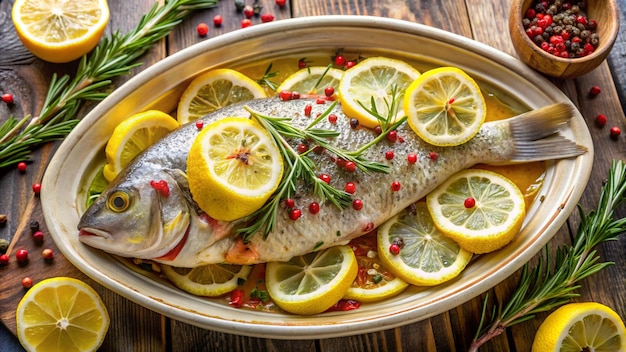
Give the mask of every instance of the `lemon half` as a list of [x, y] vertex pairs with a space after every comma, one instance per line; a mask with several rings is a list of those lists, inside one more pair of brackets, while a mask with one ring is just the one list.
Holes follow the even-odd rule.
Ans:
[[185, 291], [195, 295], [214, 297], [227, 293], [237, 288], [241, 282], [247, 278], [253, 266], [246, 266], [223, 264], [211, 264], [193, 268], [180, 268], [161, 264], [161, 267], [163, 272], [176, 286]]

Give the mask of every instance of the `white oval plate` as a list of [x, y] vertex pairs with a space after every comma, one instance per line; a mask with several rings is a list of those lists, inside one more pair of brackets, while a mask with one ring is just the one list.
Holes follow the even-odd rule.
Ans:
[[387, 329], [421, 320], [454, 308], [496, 285], [517, 270], [542, 248], [561, 227], [575, 208], [589, 178], [593, 157], [592, 141], [582, 117], [578, 114], [562, 133], [590, 150], [578, 158], [549, 163], [544, 185], [537, 199], [529, 210], [524, 226], [513, 243], [493, 253], [477, 257], [457, 279], [435, 287], [425, 288], [411, 287], [399, 296], [382, 302], [362, 305], [358, 310], [307, 316], [262, 312], [231, 308], [222, 301], [206, 299], [185, 293], [164, 282], [137, 272], [105, 253], [82, 244], [78, 239], [77, 225], [84, 208], [87, 187], [102, 159], [102, 150], [114, 128], [123, 118], [152, 107], [171, 112], [181, 91], [193, 77], [206, 70], [218, 67], [241, 67], [251, 63], [286, 56], [302, 57], [316, 53], [332, 55], [340, 47], [349, 52], [388, 56], [426, 63], [435, 66], [450, 65], [460, 67], [478, 80], [510, 95], [532, 108], [570, 100], [547, 80], [514, 58], [475, 41], [440, 30], [408, 22], [375, 17], [320, 16], [313, 18], [284, 20], [235, 31], [187, 48], [155, 64], [130, 80], [93, 109], [65, 140], [56, 153], [45, 174], [41, 196], [46, 224], [56, 244], [67, 259], [87, 275], [108, 288], [147, 308], [178, 320], [209, 329], [230, 333], [268, 338], [293, 339], [335, 337]]

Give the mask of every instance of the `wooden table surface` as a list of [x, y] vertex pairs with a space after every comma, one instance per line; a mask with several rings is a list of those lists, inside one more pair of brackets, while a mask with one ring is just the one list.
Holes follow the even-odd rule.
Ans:
[[[481, 314], [482, 295], [449, 311], [426, 320], [394, 329], [348, 337], [298, 341], [252, 338], [206, 330], [171, 319], [150, 311], [112, 292], [87, 278], [58, 254], [50, 265], [35, 259], [22, 268], [14, 263], [0, 269], [0, 351], [21, 350], [15, 338], [14, 305], [24, 292], [20, 285], [21, 278], [28, 275], [39, 278], [67, 275], [77, 277], [89, 283], [100, 293], [111, 315], [111, 324], [102, 351], [431, 351], [467, 351]], [[340, 14], [385, 16], [428, 25], [480, 41], [515, 57], [507, 29], [508, 0], [418, 0], [412, 1], [390, 0], [290, 0], [285, 8], [278, 8], [273, 0], [263, 0], [264, 11], [273, 13], [277, 20], [294, 17]], [[624, 62], [626, 34], [623, 29], [609, 58], [599, 68], [577, 79], [553, 81], [556, 89], [561, 89], [573, 101], [587, 121], [595, 146], [595, 158], [593, 172], [580, 204], [588, 211], [594, 207], [612, 160], [623, 159], [626, 151], [626, 138], [624, 134], [616, 141], [609, 138], [609, 126], [617, 126], [626, 131], [624, 113], [626, 74]], [[38, 114], [52, 72], [72, 72], [73, 65], [54, 65], [32, 58], [16, 39], [10, 16], [12, 0], [0, 0], [0, 91], [12, 92], [16, 97], [16, 104], [10, 107], [0, 102], [0, 119], [5, 120], [11, 113], [20, 118], [27, 114]], [[29, 224], [38, 220], [45, 231], [39, 200], [31, 191], [32, 183], [39, 182], [58, 143], [53, 143], [36, 149], [27, 172], [21, 175], [14, 167], [0, 170], [0, 213], [8, 215], [8, 221], [0, 227], [0, 238], [10, 242], [9, 251], [23, 247], [35, 253], [42, 250], [31, 242]], [[133, 70], [135, 74], [161, 59], [195, 43], [239, 28], [242, 15], [236, 12], [233, 0], [222, 0], [216, 8], [192, 14], [164, 40], [156, 45], [141, 60], [144, 65]], [[598, 301], [615, 309], [622, 317], [626, 317], [626, 236], [598, 247], [602, 260], [616, 263], [582, 282], [578, 301]], [[535, 333], [545, 314], [509, 329], [506, 333], [485, 344], [480, 351], [529, 351]], [[125, 32], [133, 28], [139, 19], [153, 4], [153, 0], [109, 1], [111, 16], [107, 34], [117, 30]], [[573, 214], [551, 242], [552, 247], [569, 242], [579, 222], [578, 214]], [[505, 298], [517, 282], [520, 273], [516, 273], [490, 291], [496, 297]], [[194, 27], [201, 22], [210, 23], [210, 31], [207, 38], [199, 38]], [[601, 112], [608, 117], [608, 125], [601, 129], [593, 125], [594, 117]], [[599, 85], [603, 92], [593, 100], [586, 93], [592, 85]], [[210, 22], [215, 14], [221, 14], [225, 20], [221, 28], [214, 28]], [[53, 242], [46, 238], [44, 246], [55, 248]], [[125, 77], [114, 82], [118, 86], [130, 77]], [[254, 18], [254, 25], [260, 25], [260, 18]], [[626, 0], [620, 0], [622, 7], [626, 9]], [[618, 215], [625, 216], [626, 209], [622, 209]]]

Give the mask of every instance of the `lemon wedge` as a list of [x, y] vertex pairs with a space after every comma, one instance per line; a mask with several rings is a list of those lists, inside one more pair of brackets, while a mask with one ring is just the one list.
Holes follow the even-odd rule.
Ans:
[[283, 163], [279, 148], [265, 129], [256, 122], [247, 118], [229, 117], [214, 122], [204, 127], [194, 141], [187, 159], [187, 172], [191, 194], [200, 208], [213, 218], [219, 220], [230, 221], [244, 217], [259, 209], [277, 188], [282, 178], [283, 170]]
[[342, 245], [296, 257], [287, 262], [268, 262], [266, 268], [266, 284], [269, 295], [279, 307], [290, 313], [305, 315], [310, 315], [323, 312], [339, 301], [345, 294], [356, 277], [358, 266], [354, 253], [348, 245]]
[[498, 249], [509, 243], [518, 233], [522, 225], [525, 214], [525, 205], [524, 196], [515, 184], [507, 178], [501, 175], [490, 171], [478, 169], [469, 169], [454, 175], [429, 194], [426, 198], [429, 210], [435, 224], [439, 230], [456, 241], [463, 248], [473, 253], [487, 253]]
[[177, 112], [177, 119], [181, 125], [197, 119], [220, 108], [236, 103], [259, 98], [263, 98], [267, 96], [265, 90], [257, 83], [243, 74], [231, 69], [216, 69], [207, 72], [195, 78], [184, 91], [179, 101]]
[[213, 297], [227, 293], [235, 289], [240, 285], [241, 281], [245, 281], [253, 266], [246, 266], [222, 264], [211, 264], [193, 268], [180, 268], [161, 264], [161, 269], [168, 279], [179, 288], [187, 292], [195, 295]]
[[46, 61], [57, 63], [65, 63], [79, 58], [90, 51], [97, 45], [105, 30], [109, 17], [109, 8], [106, 0], [65, 1], [61, 0], [16, 0], [13, 5], [12, 12], [12, 19], [17, 33], [24, 46], [36, 56]]
[[337, 88], [343, 75], [343, 71], [332, 67], [312, 66], [300, 70], [287, 77], [276, 90], [279, 92], [284, 90], [301, 93], [302, 94], [323, 95], [325, 94], [324, 90], [329, 87]]
[[[472, 253], [462, 248], [453, 240], [447, 237], [436, 228], [431, 217], [425, 202], [417, 202], [415, 208], [415, 213], [404, 211], [385, 222], [378, 230], [378, 249], [382, 263], [398, 276], [411, 284], [423, 286], [434, 286], [450, 280], [458, 276], [464, 269], [472, 258]], [[393, 245], [397, 246], [394, 253]]]
[[382, 263], [378, 253], [376, 233], [371, 233], [352, 240], [349, 244], [355, 253], [358, 266], [358, 273], [356, 278], [344, 296], [345, 299], [352, 299], [361, 302], [375, 302], [396, 296], [407, 288], [409, 284], [394, 274]]
[[606, 305], [594, 302], [585, 302], [583, 303], [569, 303], [557, 309], [548, 316], [540, 326], [535, 336], [532, 347], [532, 352], [558, 351], [562, 352], [593, 351], [626, 351], [626, 327], [618, 314]]
[[29, 351], [95, 351], [102, 343], [109, 327], [109, 315], [100, 297], [95, 290], [85, 283], [77, 279], [65, 277], [57, 277], [43, 280], [29, 289], [19, 303], [16, 312], [17, 331], [18, 339], [25, 349]]
[[110, 182], [139, 154], [151, 145], [173, 130], [179, 127], [178, 122], [169, 115], [157, 110], [149, 110], [144, 112], [133, 115], [116, 126], [113, 133], [109, 139], [106, 146], [105, 151], [107, 162], [103, 169], [103, 174], [106, 180]]
[[[367, 109], [372, 109], [372, 99], [379, 114], [383, 117], [391, 116], [390, 123], [404, 116], [402, 105], [406, 89], [420, 75], [419, 71], [407, 63], [399, 60], [382, 57], [372, 57], [366, 59], [344, 72], [339, 85], [338, 93], [343, 112], [350, 117], [358, 119], [359, 123], [365, 127], [374, 128], [380, 124], [378, 118], [370, 113]], [[389, 112], [392, 102], [397, 111]]]
[[453, 67], [439, 67], [425, 72], [409, 86], [404, 97], [403, 105], [408, 124], [417, 135], [428, 143], [439, 146], [453, 146], [465, 143], [477, 134], [481, 127], [486, 115], [486, 104], [480, 88], [473, 79], [460, 69]]

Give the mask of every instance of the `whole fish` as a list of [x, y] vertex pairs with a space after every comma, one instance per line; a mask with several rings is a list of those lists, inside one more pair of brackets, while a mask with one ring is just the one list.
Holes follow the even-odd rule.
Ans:
[[[297, 207], [302, 208], [302, 216], [296, 220], [290, 219], [288, 209], [281, 204], [273, 230], [265, 237], [259, 233], [244, 242], [237, 230], [248, 225], [242, 220], [227, 222], [212, 219], [198, 209], [189, 191], [185, 173], [187, 156], [198, 130], [193, 122], [174, 131], [136, 157], [83, 214], [78, 226], [80, 239], [83, 243], [123, 257], [149, 259], [179, 267], [194, 267], [211, 263], [247, 264], [288, 260], [292, 257], [347, 242], [372, 230], [408, 206], [419, 200], [455, 173], [479, 163], [501, 164], [577, 157], [587, 150], [557, 133], [575, 112], [570, 104], [560, 103], [525, 113], [510, 119], [484, 123], [479, 133], [467, 143], [454, 147], [438, 147], [425, 143], [404, 123], [397, 128], [398, 141], [392, 142], [385, 139], [366, 150], [363, 157], [389, 165], [389, 173], [348, 171], [338, 166], [336, 157], [327, 152], [309, 154], [316, 164], [316, 173], [331, 175], [331, 185], [342, 191], [348, 181], [357, 185], [353, 197], [362, 201], [362, 207], [359, 211], [351, 207], [341, 210], [329, 202], [316, 198], [306, 185], [299, 185], [294, 198]], [[244, 107], [266, 115], [291, 118], [294, 126], [303, 129], [330, 106], [311, 99], [282, 101], [276, 97], [251, 101], [222, 109], [203, 118], [205, 126], [218, 119], [230, 116], [251, 117]], [[331, 112], [338, 117], [334, 124], [325, 119], [316, 127], [341, 132], [332, 142], [346, 150], [355, 150], [377, 136], [374, 130], [352, 126], [338, 103]], [[320, 211], [315, 215], [306, 210], [312, 201], [320, 204]], [[407, 162], [408, 154], [417, 154], [417, 163]], [[385, 157], [386, 151], [393, 151], [394, 156], [390, 161]], [[307, 105], [314, 107], [310, 115], [304, 113]], [[400, 182], [400, 189], [391, 189], [391, 183]]]

